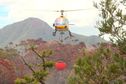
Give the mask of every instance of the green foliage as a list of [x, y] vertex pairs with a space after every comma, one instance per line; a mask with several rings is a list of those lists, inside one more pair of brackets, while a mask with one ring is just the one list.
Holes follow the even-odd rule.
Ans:
[[7, 59], [11, 59], [16, 56], [18, 55], [17, 50], [12, 48], [7, 48], [5, 49], [0, 49], [0, 58]]
[[[44, 84], [44, 78], [49, 74], [47, 73], [49, 72], [45, 71], [39, 70], [41, 71], [36, 71], [35, 74], [34, 72], [32, 76], [25, 76], [25, 77], [21, 79], [22, 78], [18, 78], [15, 80], [15, 84]], [[42, 83], [42, 81], [43, 81], [43, 82]]]
[[68, 82], [68, 84], [125, 84], [126, 82], [125, 78], [126, 72], [126, 58], [121, 55], [117, 52], [115, 52], [111, 49], [110, 48], [100, 47], [101, 48], [97, 49], [95, 53], [91, 55], [89, 54], [87, 54], [81, 58], [77, 60], [76, 64], [74, 66], [74, 70], [73, 74], [69, 77]]
[[110, 36], [111, 41], [117, 45], [122, 53], [122, 54], [126, 54], [126, 28], [125, 30], [126, 22], [126, 14], [123, 12], [126, 10], [121, 8], [126, 8], [126, 0], [103, 0], [101, 1], [99, 2], [101, 3], [94, 3], [94, 6], [98, 9], [100, 10], [100, 15], [101, 19], [98, 21], [96, 26], [99, 30], [101, 34], [99, 35], [102, 36], [103, 36], [107, 34]]
[[49, 50], [44, 50], [39, 52], [40, 56], [43, 57], [47, 57], [53, 54], [53, 51], [48, 49]]
[[43, 66], [50, 68], [52, 68], [54, 64], [54, 62], [50, 61], [46, 62], [45, 62], [44, 66], [42, 63]]
[[122, 40], [120, 40], [116, 41], [118, 42], [118, 46], [122, 54], [126, 54], [126, 38]]
[[[33, 46], [30, 47], [31, 50], [33, 50], [31, 51], [35, 53], [38, 58], [40, 58], [41, 62], [40, 63], [35, 65], [35, 66], [30, 64], [26, 62], [24, 58], [22, 58], [22, 59], [27, 67], [32, 71], [32, 76], [25, 77], [21, 79], [18, 79], [14, 82], [17, 84], [45, 84], [45, 79], [49, 73], [48, 70], [53, 67], [54, 63], [51, 61], [49, 61], [46, 59], [49, 55], [50, 57], [53, 53], [52, 50], [47, 49], [45, 50], [40, 51], [42, 50], [36, 50], [38, 49]], [[35, 67], [37, 67], [37, 71], [36, 68]]]
[[[108, 46], [111, 48], [105, 47], [103, 46], [105, 45], [101, 45], [100, 48], [97, 49], [96, 52], [91, 55], [92, 54], [85, 54], [85, 56], [84, 56], [77, 61], [74, 67], [74, 71], [72, 75], [69, 78], [68, 83], [71, 84], [125, 84], [126, 82], [126, 57], [125, 59], [126, 53], [126, 32], [125, 28], [126, 24], [126, 14], [122, 13], [126, 10], [120, 9], [122, 8], [126, 8], [126, 0], [101, 0], [100, 3], [94, 3], [94, 6], [98, 9], [100, 10], [100, 15], [99, 13], [100, 19], [97, 23], [97, 26], [95, 26], [99, 29], [100, 33], [100, 36], [103, 36], [107, 34], [110, 36], [110, 39], [115, 47], [115, 48]], [[120, 7], [121, 6], [122, 6], [124, 7]]]
[[24, 79], [17, 78], [15, 81], [16, 84], [40, 84], [36, 79], [29, 77], [25, 76]]
[[44, 76], [45, 78], [48, 74], [48, 72], [43, 70], [39, 71], [37, 71], [33, 74], [34, 78], [37, 78], [35, 79], [39, 81], [43, 79], [44, 79]]

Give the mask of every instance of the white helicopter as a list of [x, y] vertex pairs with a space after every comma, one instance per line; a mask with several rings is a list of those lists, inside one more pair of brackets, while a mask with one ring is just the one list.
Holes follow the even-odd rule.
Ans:
[[[57, 31], [60, 32], [61, 35], [65, 33], [63, 32], [69, 32], [69, 36], [72, 37], [74, 37], [69, 29], [69, 25], [73, 25], [74, 24], [69, 24], [69, 20], [64, 16], [64, 12], [78, 11], [88, 10], [86, 9], [79, 9], [77, 10], [62, 10], [52, 11], [55, 12], [60, 12], [61, 14], [57, 19], [56, 17], [54, 24], [53, 22], [53, 27], [55, 27], [55, 31], [53, 32], [53, 36], [56, 36]], [[67, 36], [66, 38], [68, 38]], [[61, 39], [61, 41], [62, 41], [62, 40]]]

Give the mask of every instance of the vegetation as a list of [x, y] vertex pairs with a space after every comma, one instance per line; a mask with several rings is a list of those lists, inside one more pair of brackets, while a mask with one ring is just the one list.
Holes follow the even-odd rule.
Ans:
[[126, 0], [102, 0], [99, 4], [99, 6], [96, 2], [94, 5], [97, 9], [101, 11], [100, 15], [98, 16], [102, 17], [99, 19], [102, 19], [97, 22], [97, 26], [96, 26], [99, 30], [101, 34], [99, 35], [102, 36], [107, 35], [109, 36], [111, 41], [119, 48], [122, 54], [126, 54], [126, 28], [125, 30], [126, 24], [126, 18], [125, 9], [126, 7], [125, 3], [126, 5]]
[[11, 59], [17, 56], [18, 54], [16, 49], [12, 48], [8, 48], [2, 49], [1, 47], [0, 52], [0, 58], [3, 59]]
[[[43, 72], [43, 63], [42, 58], [39, 57], [41, 56], [45, 53], [44, 59], [46, 63], [48, 66], [45, 71], [46, 73], [46, 75], [41, 79], [45, 84], [45, 81], [49, 83], [53, 83], [52, 82], [55, 84], [56, 82], [60, 84], [61, 83], [66, 81], [66, 78], [72, 67], [73, 63], [74, 63], [76, 58], [78, 58], [77, 54], [78, 55], [81, 55], [82, 51], [82, 48], [85, 48], [85, 44], [81, 43], [77, 45], [63, 44], [56, 42], [55, 41], [50, 43], [50, 42], [43, 41], [42, 39], [38, 39], [36, 40], [32, 39], [28, 39], [24, 41], [22, 41], [20, 45], [15, 45], [12, 43], [9, 44], [8, 47], [3, 48], [5, 49], [0, 49], [0, 83], [3, 84], [5, 83], [10, 84], [8, 83], [14, 84], [14, 81], [17, 77], [17, 79], [15, 82], [20, 84], [29, 83], [33, 84], [40, 83], [34, 75], [33, 72], [37, 73], [37, 77], [38, 75], [38, 71], [39, 72], [41, 71]], [[54, 68], [52, 69], [50, 69], [54, 61], [55, 62], [59, 61], [62, 60], [67, 64], [66, 72], [63, 74], [62, 75], [62, 82], [61, 80], [57, 80], [58, 77], [59, 79], [61, 75], [60, 75], [56, 72]], [[50, 70], [52, 72], [53, 74], [50, 74]], [[54, 52], [56, 53], [53, 54], [53, 53]], [[40, 74], [42, 74], [43, 73], [39, 73]], [[50, 56], [49, 54], [50, 51]], [[50, 80], [51, 78], [51, 82]], [[49, 79], [46, 79], [47, 78]]]
[[[47, 57], [52, 55], [53, 54], [52, 50], [47, 49], [49, 50], [47, 50], [37, 51], [35, 47], [33, 46], [31, 46], [28, 50], [28, 51], [32, 51], [40, 60], [38, 60], [39, 62], [33, 64], [27, 63], [27, 61], [23, 58], [25, 57], [21, 57], [24, 63], [32, 73], [32, 75], [30, 76], [25, 76], [25, 77], [21, 79], [22, 78], [17, 78], [17, 80], [15, 80], [15, 83], [18, 84], [45, 84], [45, 78], [49, 73], [49, 69], [53, 67], [53, 62], [51, 61], [47, 61], [46, 57], [47, 59]], [[32, 57], [32, 54], [31, 55]]]
[[125, 8], [126, 6], [126, 0], [103, 0], [98, 4], [99, 3], [94, 3], [94, 6], [101, 11], [100, 15], [100, 19], [97, 23], [96, 27], [98, 28], [100, 32], [100, 36], [104, 36], [103, 37], [107, 35], [109, 36], [112, 43], [112, 46], [111, 44], [107, 44], [105, 45], [101, 44], [99, 48], [98, 47], [94, 53], [90, 54], [89, 53], [83, 55], [82, 58], [78, 59], [74, 67], [74, 70], [70, 76], [68, 80], [68, 83], [71, 84], [125, 84], [126, 82], [126, 29], [125, 31], [126, 23], [126, 14], [124, 14], [124, 10], [120, 8]]
[[[58, 61], [56, 60], [63, 59], [68, 65], [68, 67], [70, 70], [73, 63], [77, 57], [77, 54], [82, 56], [75, 62], [74, 69], [70, 75], [68, 79], [68, 83], [71, 84], [125, 84], [126, 82], [126, 29], [125, 31], [126, 23], [126, 13], [125, 15], [124, 10], [126, 7], [126, 0], [103, 0], [99, 2], [101, 3], [94, 3], [94, 5], [99, 11], [100, 9], [100, 19], [97, 23], [96, 27], [98, 28], [100, 32], [100, 36], [104, 36], [108, 35], [110, 37], [111, 43], [111, 44], [106, 43], [100, 45], [90, 52], [86, 51], [86, 50], [82, 52], [82, 48], [85, 48], [85, 46], [82, 42], [78, 45], [71, 45], [67, 44], [65, 45], [51, 42], [51, 44], [41, 40], [41, 39], [36, 40], [32, 40], [22, 41], [21, 47], [19, 47], [21, 51], [22, 48], [23, 50], [21, 56], [21, 60], [28, 69], [30, 71], [27, 76], [20, 77], [15, 80], [16, 74], [15, 76], [15, 71], [12, 63], [5, 59], [11, 59], [15, 56], [18, 55], [16, 49], [10, 48], [0, 49], [0, 60], [0, 65], [1, 69], [0, 70], [1, 78], [5, 78], [1, 76], [9, 77], [8, 80], [12, 78], [10, 77], [13, 76], [12, 79], [16, 81], [14, 82], [17, 84], [45, 84], [45, 80], [46, 78], [49, 74], [49, 70], [53, 67], [53, 62], [49, 59], [53, 60]], [[57, 53], [56, 54], [53, 58], [49, 57], [53, 54], [52, 50], [53, 50]], [[0, 83], [4, 84], [5, 83], [5, 79], [4, 82], [0, 82]], [[14, 59], [17, 61], [18, 57]], [[36, 60], [33, 58], [35, 56]], [[24, 70], [23, 68], [22, 71]], [[7, 76], [4, 75], [6, 74]]]
[[13, 84], [15, 79], [16, 79], [15, 69], [12, 62], [10, 60], [6, 59], [0, 59], [0, 83], [3, 84]]
[[96, 50], [93, 54], [84, 54], [82, 58], [78, 59], [78, 60], [74, 66], [74, 74], [71, 75], [69, 79], [69, 84], [122, 84], [126, 83], [126, 58], [123, 56], [119, 54], [118, 50], [116, 50], [116, 48], [111, 47], [107, 48], [107, 46], [105, 46], [101, 45], [101, 47], [97, 49]]

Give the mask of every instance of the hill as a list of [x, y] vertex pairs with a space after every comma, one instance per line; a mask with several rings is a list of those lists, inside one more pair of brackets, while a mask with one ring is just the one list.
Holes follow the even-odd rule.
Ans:
[[[23, 40], [30, 39], [38, 39], [40, 38], [46, 41], [52, 41], [56, 40], [59, 41], [59, 36], [60, 36], [58, 32], [56, 37], [52, 36], [52, 31], [53, 33], [54, 29], [50, 27], [47, 23], [37, 18], [33, 18], [31, 17], [29, 18], [28, 18], [22, 21], [11, 24], [6, 26], [0, 30], [0, 46], [7, 46], [7, 44], [11, 42], [16, 43], [17, 43]], [[71, 39], [67, 39], [63, 42], [65, 43], [72, 44], [77, 44], [81, 42], [83, 42], [88, 46], [96, 44], [99, 42], [103, 41], [105, 41], [97, 36], [86, 36], [80, 35], [73, 33], [74, 37]], [[68, 37], [65, 35], [68, 35], [68, 33], [67, 33], [63, 35], [65, 36], [64, 37]]]

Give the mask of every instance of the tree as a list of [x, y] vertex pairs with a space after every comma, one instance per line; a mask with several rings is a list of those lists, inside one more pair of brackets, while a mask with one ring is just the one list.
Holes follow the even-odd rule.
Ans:
[[109, 35], [110, 37], [110, 39], [112, 42], [113, 43], [117, 46], [118, 46], [122, 54], [126, 54], [126, 28], [125, 30], [126, 26], [126, 15], [125, 11], [126, 5], [126, 0], [103, 0], [99, 3], [94, 3], [94, 5], [99, 11], [100, 9], [100, 19], [101, 20], [97, 21], [97, 25], [95, 26], [99, 29], [100, 33], [100, 36]]
[[2, 49], [1, 47], [0, 52], [0, 58], [5, 59], [12, 59], [18, 55], [17, 50], [13, 48], [8, 48]]
[[[17, 78], [17, 80], [15, 80], [15, 83], [18, 84], [45, 84], [45, 78], [49, 73], [49, 68], [52, 68], [53, 66], [53, 62], [51, 61], [49, 61], [46, 59], [47, 57], [52, 55], [53, 54], [52, 50], [46, 49], [41, 51], [36, 49], [35, 46], [31, 46], [28, 50], [28, 51], [32, 51], [40, 60], [41, 61], [36, 64], [31, 64], [27, 62], [24, 58], [25, 57], [21, 57], [23, 62], [24, 62], [24, 63], [32, 73], [32, 76], [25, 76], [25, 77], [21, 79], [22, 78]], [[30, 40], [29, 43], [31, 43]]]
[[121, 56], [116, 48], [112, 47], [103, 46], [103, 44], [100, 48], [96, 49], [96, 51], [92, 54], [84, 54], [81, 59], [80, 57], [74, 66], [74, 70], [70, 76], [68, 80], [68, 84], [125, 84], [126, 82], [126, 58], [123, 56]]
[[68, 82], [70, 84], [125, 84], [126, 82], [126, 28], [125, 30], [126, 24], [126, 14], [123, 12], [125, 12], [126, 4], [126, 0], [103, 0], [99, 2], [101, 3], [94, 3], [94, 6], [98, 9], [100, 10], [100, 15], [99, 13], [100, 19], [97, 23], [96, 27], [98, 28], [100, 32], [100, 36], [102, 36], [109, 35], [112, 45], [109, 44], [105, 45], [101, 44], [100, 46], [94, 53], [90, 54], [85, 54], [80, 58], [79, 58], [74, 67], [74, 70], [70, 76]]
[[14, 80], [15, 80], [17, 76], [16, 76], [14, 64], [13, 62], [7, 59], [0, 59], [0, 84], [14, 84]]

